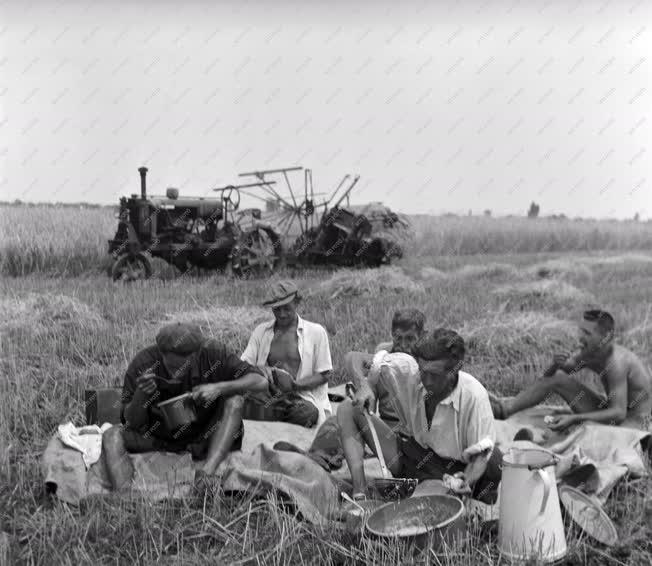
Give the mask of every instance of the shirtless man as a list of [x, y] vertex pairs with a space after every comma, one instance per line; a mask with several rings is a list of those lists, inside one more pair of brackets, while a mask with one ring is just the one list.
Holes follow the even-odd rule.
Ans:
[[242, 360], [263, 369], [269, 377], [269, 390], [268, 394], [251, 396], [249, 401], [270, 407], [274, 420], [293, 423], [310, 428], [323, 422], [333, 413], [328, 397], [328, 380], [332, 372], [332, 366], [328, 336], [325, 327], [302, 318], [296, 313], [301, 297], [295, 284], [289, 281], [279, 281], [271, 287], [269, 298], [262, 304], [272, 309], [274, 319], [261, 324], [255, 328], [241, 357]]
[[[564, 355], [555, 356], [553, 365], [544, 373], [544, 378], [536, 382], [513, 398], [498, 398], [491, 396], [492, 408], [496, 418], [504, 419], [517, 412], [543, 402], [553, 394], [561, 396], [569, 405], [573, 413], [557, 416], [555, 422], [549, 425], [551, 429], [561, 431], [572, 425], [586, 421], [650, 430], [652, 407], [652, 375], [649, 369], [634, 353], [620, 345], [614, 343], [614, 319], [608, 312], [600, 310], [590, 310], [583, 313], [583, 318], [579, 326], [581, 348], [570, 356]], [[598, 374], [604, 387], [606, 395], [596, 391], [572, 375], [581, 369], [589, 369]]]

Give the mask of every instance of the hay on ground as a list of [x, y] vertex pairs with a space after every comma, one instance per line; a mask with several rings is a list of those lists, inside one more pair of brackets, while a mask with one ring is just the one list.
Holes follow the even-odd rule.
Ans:
[[513, 264], [499, 263], [486, 263], [488, 264], [466, 265], [454, 271], [451, 275], [460, 278], [487, 279], [494, 279], [506, 277], [515, 278], [519, 276], [519, 271]]
[[318, 288], [318, 292], [327, 296], [332, 299], [341, 296], [377, 295], [384, 292], [402, 293], [407, 292], [424, 292], [424, 286], [412, 280], [401, 268], [392, 266], [373, 269], [349, 270], [343, 270], [336, 273], [329, 279], [323, 282]]
[[547, 261], [530, 266], [525, 270], [525, 274], [531, 277], [535, 277], [541, 279], [570, 279], [578, 283], [585, 283], [591, 281], [593, 274], [590, 267], [580, 262], [579, 258], [573, 259], [562, 258]]
[[630, 267], [634, 265], [652, 265], [652, 255], [628, 253], [606, 257], [578, 257], [554, 259], [530, 266], [524, 272], [529, 276], [544, 279], [562, 279], [580, 283], [590, 282], [593, 277], [592, 267]]
[[433, 267], [427, 266], [420, 269], [417, 274], [417, 278], [427, 283], [441, 280], [446, 279], [449, 275], [445, 272]]
[[529, 361], [549, 360], [554, 352], [573, 348], [577, 342], [577, 332], [574, 324], [543, 313], [530, 311], [517, 313], [513, 312], [505, 312], [475, 320], [465, 324], [459, 331], [466, 341], [470, 359], [479, 358], [501, 366], [508, 366]]
[[227, 337], [235, 337], [241, 341], [247, 339], [256, 325], [266, 320], [270, 320], [272, 316], [270, 311], [257, 306], [211, 306], [211, 307], [165, 314], [164, 322], [178, 322], [193, 323], [199, 325], [204, 333], [209, 336], [222, 338]]
[[60, 330], [71, 327], [82, 328], [97, 327], [105, 322], [104, 318], [95, 310], [85, 303], [73, 297], [63, 295], [46, 293], [42, 294], [32, 293], [24, 297], [9, 297], [0, 299], [0, 332], [5, 331], [19, 330], [28, 332], [34, 336], [52, 330]]
[[493, 290], [494, 295], [505, 301], [507, 308], [523, 310], [550, 309], [578, 309], [587, 307], [595, 302], [592, 295], [566, 282], [553, 279], [544, 279], [544, 280], [503, 285]]
[[581, 260], [584, 264], [595, 266], [613, 266], [637, 264], [647, 265], [652, 264], [652, 256], [642, 254], [628, 253], [606, 257], [588, 257]]

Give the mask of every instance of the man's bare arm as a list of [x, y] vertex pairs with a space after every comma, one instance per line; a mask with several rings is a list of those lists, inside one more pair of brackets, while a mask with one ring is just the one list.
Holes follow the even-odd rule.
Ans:
[[573, 415], [575, 422], [580, 422], [588, 420], [606, 424], [617, 425], [626, 419], [627, 415], [628, 390], [627, 371], [626, 367], [621, 363], [612, 363], [605, 370], [607, 397], [607, 407], [604, 409]]
[[230, 381], [221, 381], [213, 383], [205, 383], [194, 387], [192, 393], [195, 400], [206, 404], [214, 402], [218, 397], [230, 397], [240, 395], [249, 392], [258, 392], [267, 390], [267, 379], [263, 376], [254, 372], [250, 372], [237, 379]]
[[345, 366], [356, 388], [359, 389], [368, 382], [368, 377], [369, 369], [373, 360], [373, 355], [364, 352], [352, 351], [345, 354]]
[[222, 394], [225, 396], [241, 394], [248, 392], [261, 392], [267, 390], [267, 378], [255, 372], [251, 372], [235, 380], [220, 382], [220, 386], [222, 389]]
[[478, 480], [483, 476], [485, 472], [492, 453], [488, 450], [472, 457], [471, 458], [464, 471], [464, 477], [469, 486], [473, 487]]
[[582, 366], [582, 362], [580, 354], [577, 352], [569, 355], [563, 354], [558, 354], [554, 356], [554, 362], [544, 371], [544, 376], [551, 377], [559, 370], [569, 374], [579, 370]]
[[309, 376], [296, 380], [293, 388], [295, 391], [310, 390], [315, 388], [328, 382], [329, 378], [332, 373], [331, 371], [324, 371], [326, 372], [315, 373]]

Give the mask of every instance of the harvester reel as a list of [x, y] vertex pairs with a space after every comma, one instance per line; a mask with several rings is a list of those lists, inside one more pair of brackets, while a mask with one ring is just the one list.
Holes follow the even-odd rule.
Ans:
[[264, 227], [257, 227], [242, 233], [234, 248], [232, 255], [232, 271], [237, 277], [248, 278], [268, 277], [279, 267], [282, 256], [282, 249], [280, 237], [270, 228]]
[[130, 253], [126, 253], [119, 256], [112, 267], [111, 274], [113, 281], [131, 282], [132, 281], [151, 278], [152, 272], [152, 265], [148, 256], [145, 253], [139, 252], [134, 254]]

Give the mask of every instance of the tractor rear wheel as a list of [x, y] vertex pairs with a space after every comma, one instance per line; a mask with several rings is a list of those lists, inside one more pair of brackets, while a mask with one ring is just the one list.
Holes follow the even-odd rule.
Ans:
[[234, 276], [245, 278], [269, 277], [280, 265], [282, 258], [282, 249], [280, 237], [272, 229], [260, 227], [244, 232], [233, 247], [231, 265]]
[[128, 253], [120, 255], [112, 267], [111, 274], [113, 281], [131, 282], [132, 281], [151, 278], [152, 272], [152, 267], [151, 262], [146, 254], [139, 252], [140, 253], [130, 254]]

